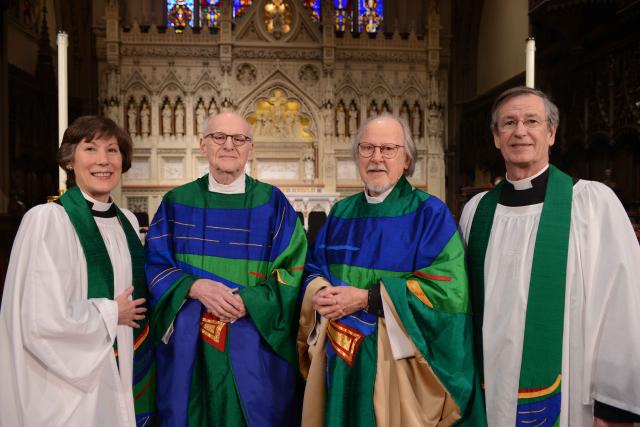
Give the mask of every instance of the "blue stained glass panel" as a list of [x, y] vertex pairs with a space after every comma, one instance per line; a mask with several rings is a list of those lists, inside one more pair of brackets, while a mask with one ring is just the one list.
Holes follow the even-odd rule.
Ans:
[[352, 10], [351, 5], [349, 0], [334, 0], [335, 18], [335, 29], [338, 31], [352, 31], [351, 22], [351, 18]]
[[381, 29], [381, 25], [383, 20], [383, 0], [359, 0], [359, 12], [358, 27], [360, 32], [374, 33]]
[[188, 26], [193, 26], [194, 20], [194, 0], [167, 0], [167, 15], [169, 27], [174, 28], [176, 32], [181, 32]]
[[219, 28], [220, 10], [220, 0], [201, 0], [201, 13], [203, 26], [205, 25], [209, 28]]

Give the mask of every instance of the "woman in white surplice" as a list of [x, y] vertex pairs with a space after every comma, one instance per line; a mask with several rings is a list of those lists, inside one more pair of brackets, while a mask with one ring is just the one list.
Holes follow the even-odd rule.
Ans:
[[[118, 183], [122, 172], [130, 169], [132, 146], [130, 137], [111, 120], [93, 116], [79, 117], [66, 131], [58, 155], [58, 164], [67, 170], [69, 194], [76, 194], [91, 223], [91, 214], [100, 233], [79, 233], [66, 204], [52, 203], [37, 206], [27, 212], [22, 221], [12, 249], [0, 314], [0, 427], [37, 426], [135, 426], [132, 390], [133, 351], [133, 330], [144, 317], [144, 299], [132, 299], [132, 261], [121, 219], [125, 217], [134, 228], [127, 227], [128, 237], [139, 226], [135, 216], [127, 210], [119, 220], [109, 195]], [[98, 264], [108, 265], [112, 265], [113, 279], [103, 283], [113, 283], [113, 289], [107, 289], [115, 298], [91, 298], [90, 284], [96, 280], [88, 274]], [[103, 240], [101, 257], [92, 257], [88, 266], [81, 237], [85, 243]], [[117, 346], [118, 358], [116, 362], [114, 342]]]

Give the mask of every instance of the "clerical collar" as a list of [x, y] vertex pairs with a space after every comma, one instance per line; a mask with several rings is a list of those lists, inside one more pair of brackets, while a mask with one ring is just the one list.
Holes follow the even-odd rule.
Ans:
[[548, 165], [535, 175], [518, 181], [512, 181], [507, 177], [506, 181], [500, 195], [499, 204], [512, 207], [532, 205], [534, 204], [543, 203], [549, 174], [549, 170]]
[[382, 203], [391, 192], [394, 189], [395, 185], [390, 188], [384, 192], [377, 196], [370, 196], [366, 187], [364, 192], [366, 199], [369, 204], [377, 204]]
[[101, 202], [91, 197], [87, 193], [81, 192], [91, 210], [94, 217], [108, 218], [112, 218], [117, 216], [116, 212], [115, 207], [111, 198], [109, 198], [109, 202]]
[[539, 177], [544, 173], [548, 171], [549, 167], [549, 163], [544, 168], [534, 175], [520, 180], [513, 180], [509, 179], [507, 172], [506, 180], [513, 185], [514, 189], [518, 191], [529, 189], [533, 187], [532, 181]]
[[209, 179], [208, 190], [212, 192], [220, 193], [225, 194], [240, 194], [245, 193], [246, 175], [244, 172], [235, 180], [227, 185], [218, 183], [215, 179], [211, 173], [209, 173]]

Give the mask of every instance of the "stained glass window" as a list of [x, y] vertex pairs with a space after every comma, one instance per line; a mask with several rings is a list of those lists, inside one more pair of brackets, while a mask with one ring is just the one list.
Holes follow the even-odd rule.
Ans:
[[193, 13], [194, 7], [193, 0], [167, 0], [167, 11], [168, 23], [170, 27], [174, 28], [177, 33], [182, 33], [187, 26], [193, 26]]
[[383, 18], [383, 0], [359, 0], [359, 18], [358, 23], [360, 32], [375, 33], [380, 29]]
[[335, 26], [336, 30], [341, 32], [348, 31], [352, 31], [352, 25], [351, 18], [352, 14], [351, 1], [349, 0], [334, 0], [335, 16]]
[[243, 15], [251, 5], [252, 4], [252, 0], [233, 0], [233, 15], [234, 19], [239, 17]]
[[220, 12], [220, 0], [201, 0], [201, 6], [202, 26], [210, 28], [219, 28]]
[[[182, 33], [187, 26], [193, 26], [194, 22], [197, 18], [194, 14], [194, 0], [167, 0], [167, 9], [168, 23], [169, 27], [174, 28], [177, 33]], [[221, 0], [195, 0], [200, 2], [200, 17], [199, 21], [203, 27], [212, 28], [219, 28], [220, 12], [220, 4]], [[233, 17], [234, 19], [243, 15], [252, 4], [252, 0], [233, 0]]]
[[320, 22], [320, 17], [321, 9], [320, 0], [303, 0], [304, 5], [308, 8], [311, 14], [312, 20], [315, 22]]

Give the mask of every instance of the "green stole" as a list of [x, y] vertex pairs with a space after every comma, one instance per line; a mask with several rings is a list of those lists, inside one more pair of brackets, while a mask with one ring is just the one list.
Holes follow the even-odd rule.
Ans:
[[[573, 184], [572, 178], [549, 164], [549, 176], [541, 215], [536, 236], [529, 289], [519, 385], [519, 405], [538, 401], [560, 392], [566, 275], [566, 269], [570, 227]], [[482, 373], [482, 324], [484, 309], [484, 271], [485, 257], [496, 209], [504, 183], [503, 181], [481, 199], [473, 219], [468, 246], [468, 262], [471, 285], [472, 306], [474, 318], [475, 349]]]
[[[71, 187], [59, 200], [69, 217], [79, 239], [86, 259], [88, 286], [87, 298], [101, 298], [114, 299], [114, 274], [110, 258], [106, 247], [87, 201], [78, 187]], [[149, 354], [150, 341], [146, 340], [149, 334], [148, 314], [144, 319], [136, 322], [141, 326], [133, 330], [134, 348], [134, 378], [142, 378], [133, 386], [136, 414], [152, 412], [154, 397], [155, 368], [147, 363], [140, 363], [135, 359], [138, 354], [144, 352]], [[144, 271], [145, 253], [137, 233], [120, 209], [114, 204], [118, 219], [124, 230], [131, 258], [132, 270], [133, 299], [143, 298], [147, 299], [147, 289]], [[117, 340], [113, 345], [117, 363]]]

